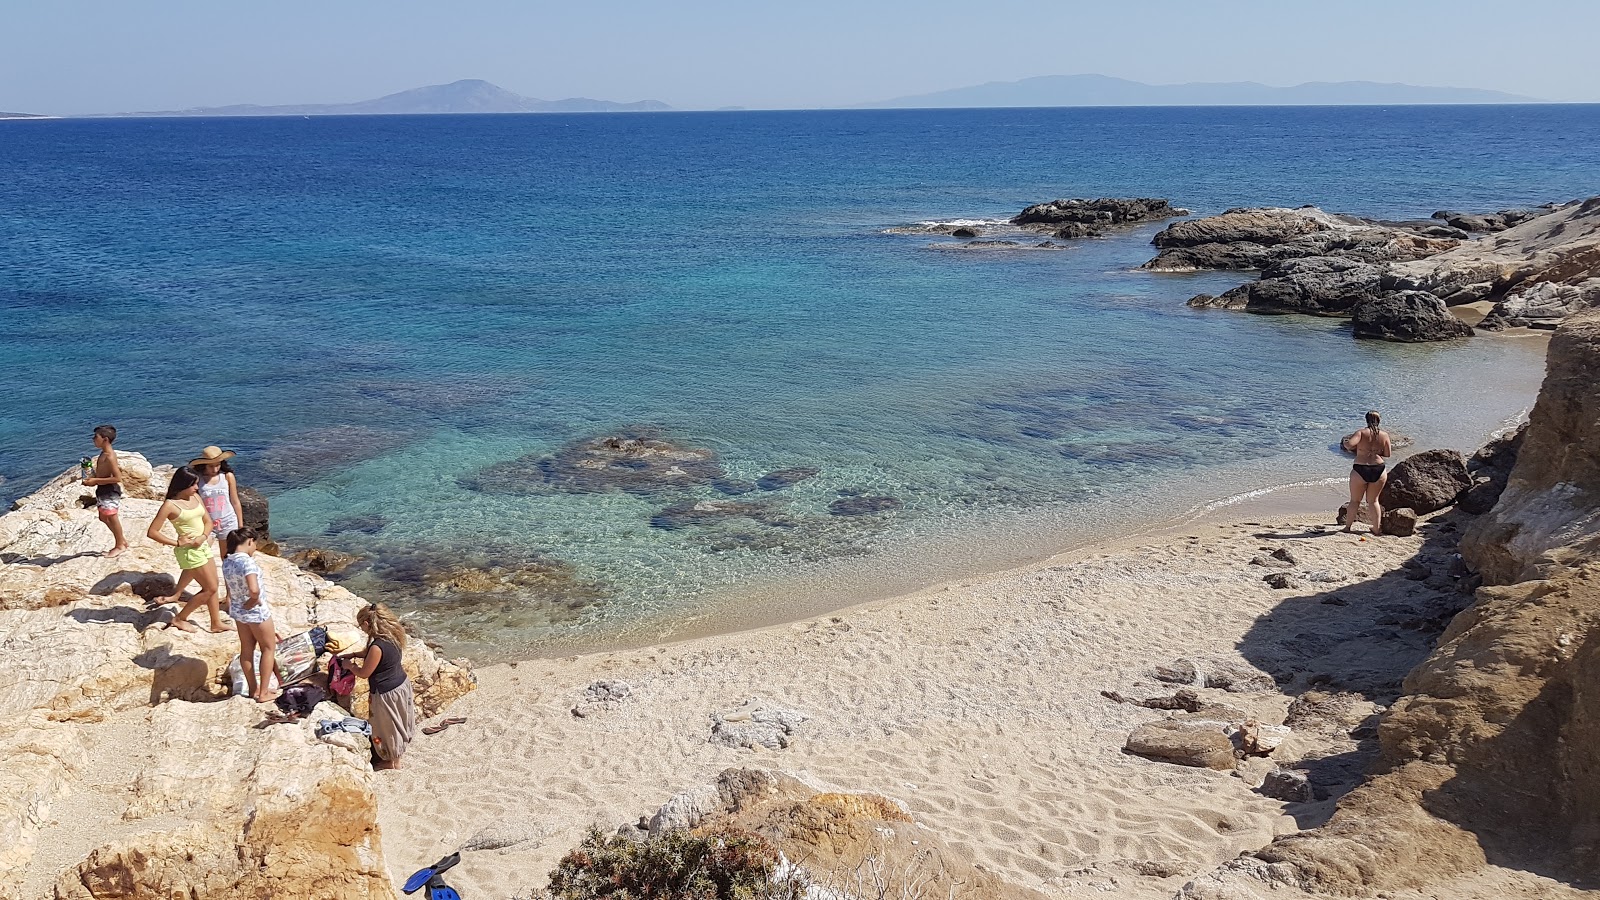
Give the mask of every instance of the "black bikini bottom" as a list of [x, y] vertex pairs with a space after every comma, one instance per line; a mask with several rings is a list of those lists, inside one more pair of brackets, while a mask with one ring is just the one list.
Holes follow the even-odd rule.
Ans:
[[1384, 464], [1354, 464], [1353, 471], [1362, 477], [1366, 483], [1372, 484], [1378, 482], [1383, 475], [1385, 468]]

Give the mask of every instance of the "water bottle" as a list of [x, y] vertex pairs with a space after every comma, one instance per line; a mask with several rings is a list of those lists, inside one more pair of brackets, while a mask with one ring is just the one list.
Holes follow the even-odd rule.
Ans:
[[89, 457], [85, 456], [80, 459], [80, 480], [86, 480], [93, 475], [94, 468], [94, 461]]

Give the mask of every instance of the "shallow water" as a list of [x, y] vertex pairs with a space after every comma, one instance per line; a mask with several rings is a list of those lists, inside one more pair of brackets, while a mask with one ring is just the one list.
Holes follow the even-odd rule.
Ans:
[[[81, 455], [89, 426], [113, 420], [125, 446], [171, 462], [213, 442], [238, 449], [240, 478], [270, 494], [277, 537], [363, 554], [349, 586], [391, 600], [455, 648], [489, 656], [561, 651], [774, 618], [1046, 553], [1075, 536], [1154, 519], [1243, 489], [1343, 472], [1329, 445], [1370, 407], [1422, 445], [1469, 446], [1531, 401], [1543, 363], [1536, 346], [1494, 338], [1419, 347], [1354, 342], [1338, 322], [1188, 310], [1182, 300], [1237, 284], [1241, 276], [1142, 274], [1153, 226], [1047, 253], [932, 253], [939, 236], [884, 233], [915, 221], [995, 220], [1053, 196], [1160, 195], [1204, 214], [1235, 205], [1317, 203], [1331, 209], [1395, 217], [1562, 200], [1594, 192], [1600, 106], [1451, 108], [1043, 110], [18, 122], [0, 124], [9, 177], [0, 186], [0, 375], [0, 492], [16, 497]], [[730, 482], [797, 465], [821, 471], [791, 487], [730, 497], [710, 485], [650, 494], [474, 490], [483, 467], [551, 453], [572, 442], [641, 426], [688, 446], [714, 449]], [[754, 516], [667, 530], [650, 523], [675, 502], [715, 499], [760, 505]], [[855, 517], [829, 511], [843, 496], [890, 497], [902, 507]], [[489, 581], [440, 576], [452, 563], [491, 573]]]

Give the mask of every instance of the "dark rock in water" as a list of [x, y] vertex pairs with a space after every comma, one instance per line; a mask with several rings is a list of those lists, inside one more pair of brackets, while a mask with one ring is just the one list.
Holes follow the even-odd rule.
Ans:
[[496, 493], [525, 494], [545, 487], [571, 493], [602, 493], [616, 491], [645, 495], [710, 483], [723, 477], [722, 466], [713, 450], [681, 446], [642, 432], [631, 432], [573, 443], [552, 455], [525, 457], [492, 465], [461, 481], [469, 489]]
[[1436, 296], [1422, 291], [1404, 291], [1359, 303], [1352, 312], [1356, 337], [1401, 342], [1428, 342], [1449, 340], [1471, 336], [1473, 329], [1451, 313]]
[[269, 500], [263, 495], [251, 487], [239, 487], [240, 504], [243, 515], [242, 526], [256, 531], [259, 536], [257, 544], [260, 551], [276, 557], [280, 552], [280, 546], [271, 538], [270, 529]]
[[763, 491], [773, 491], [782, 489], [814, 477], [820, 473], [820, 469], [813, 467], [793, 467], [773, 471], [760, 478], [755, 484]]
[[841, 497], [829, 504], [829, 512], [836, 516], [861, 516], [900, 510], [904, 505], [902, 501], [896, 498], [887, 496], [862, 495]]
[[[1104, 227], [1111, 226], [1129, 226], [1188, 214], [1188, 210], [1172, 207], [1166, 199], [1146, 198], [1100, 198], [1096, 199], [1061, 199], [1028, 207], [1010, 221], [1016, 225], [1075, 225]], [[1075, 234], [1057, 234], [1062, 237], [1082, 236]]]
[[[1219, 305], [1263, 314], [1296, 313], [1324, 316], [1348, 316], [1358, 303], [1380, 297], [1382, 269], [1376, 265], [1342, 257], [1312, 257], [1274, 262], [1264, 270], [1260, 279], [1225, 293]], [[1237, 305], [1237, 298], [1243, 297], [1243, 305]]]
[[411, 547], [388, 547], [369, 561], [352, 568], [342, 583], [360, 595], [410, 609], [440, 607], [456, 625], [473, 621], [490, 621], [497, 627], [514, 627], [524, 622], [539, 623], [571, 621], [607, 594], [601, 585], [582, 579], [572, 564], [518, 547], [487, 540], [464, 545], [418, 545]]
[[379, 532], [392, 521], [382, 514], [372, 513], [342, 517], [334, 520], [325, 528], [325, 533], [331, 535], [354, 532], [371, 535]]
[[243, 518], [241, 525], [255, 530], [264, 537], [270, 537], [270, 525], [269, 502], [260, 492], [250, 487], [239, 487], [239, 497]]
[[1069, 223], [1051, 232], [1053, 237], [1067, 240], [1102, 236], [1107, 233], [1104, 227], [1089, 224]]
[[977, 238], [981, 233], [979, 230], [971, 227], [958, 227], [950, 231], [951, 237], [964, 238]]
[[750, 493], [757, 490], [757, 485], [753, 482], [738, 479], [718, 478], [710, 482], [712, 488], [720, 493], [729, 496], [737, 496]]
[[269, 445], [257, 454], [250, 473], [252, 483], [279, 490], [303, 487], [339, 469], [380, 456], [405, 445], [410, 439], [407, 434], [353, 425], [334, 425], [295, 434]]
[[667, 530], [676, 530], [692, 526], [715, 524], [733, 519], [748, 519], [775, 526], [787, 526], [793, 524], [790, 519], [766, 503], [725, 500], [688, 500], [669, 505], [652, 516], [650, 523], [652, 527]]
[[329, 549], [312, 547], [299, 550], [289, 555], [288, 559], [304, 570], [319, 575], [335, 575], [341, 573], [360, 560], [358, 556]]
[[1515, 465], [1527, 432], [1527, 423], [1525, 422], [1513, 431], [1496, 436], [1472, 455], [1467, 464], [1468, 471], [1476, 473], [1486, 469], [1509, 474]]
[[1418, 515], [1427, 515], [1454, 504], [1460, 494], [1473, 486], [1473, 481], [1467, 470], [1465, 458], [1457, 450], [1435, 449], [1413, 455], [1395, 466], [1380, 497], [1380, 504], [1386, 509], [1410, 508]]

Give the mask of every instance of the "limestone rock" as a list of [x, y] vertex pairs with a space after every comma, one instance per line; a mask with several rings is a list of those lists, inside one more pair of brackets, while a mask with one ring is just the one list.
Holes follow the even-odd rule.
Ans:
[[306, 571], [320, 575], [341, 573], [360, 560], [358, 556], [330, 549], [313, 547], [303, 549], [290, 554], [288, 558], [293, 563]]
[[1474, 569], [1482, 573], [1487, 584], [1506, 583], [1532, 574], [1542, 558], [1575, 559], [1600, 552], [1600, 460], [1593, 448], [1600, 447], [1600, 398], [1595, 389], [1595, 373], [1600, 371], [1600, 312], [1593, 311], [1570, 317], [1552, 337], [1547, 354], [1547, 374], [1506, 487], [1493, 509], [1476, 520], [1464, 533], [1460, 550]]
[[144, 774], [133, 785], [134, 797], [126, 819], [135, 822], [152, 815], [165, 824], [173, 817], [193, 823], [141, 832], [96, 849], [82, 864], [61, 874], [55, 888], [58, 900], [145, 897], [227, 898], [244, 896], [387, 900], [398, 896], [390, 882], [378, 841], [373, 776], [366, 760], [314, 738], [312, 722], [255, 729], [261, 713], [255, 704], [242, 698], [222, 703], [191, 704], [176, 700], [152, 711], [158, 769]]
[[35, 852], [40, 825], [50, 818], [52, 806], [72, 794], [74, 780], [87, 763], [85, 750], [75, 731], [52, 724], [36, 713], [25, 717], [0, 719], [0, 881], [15, 883]]
[[710, 737], [711, 743], [729, 747], [751, 749], [760, 747], [772, 750], [784, 749], [789, 746], [791, 738], [810, 717], [807, 713], [781, 707], [768, 705], [759, 698], [752, 697], [737, 709], [712, 714], [713, 725]]
[[1445, 449], [1433, 449], [1416, 454], [1398, 463], [1390, 473], [1379, 502], [1387, 510], [1409, 509], [1419, 516], [1433, 513], [1455, 503], [1459, 495], [1474, 484], [1467, 470], [1465, 458], [1457, 451]]
[[1442, 341], [1471, 336], [1474, 330], [1464, 322], [1451, 314], [1440, 299], [1424, 291], [1401, 291], [1361, 302], [1351, 310], [1355, 337], [1413, 343]]
[[854, 875], [875, 858], [877, 870], [890, 875], [884, 896], [925, 896], [963, 900], [1043, 900], [1043, 894], [1004, 881], [987, 870], [974, 866], [967, 855], [915, 820], [901, 804], [881, 795], [841, 792], [794, 774], [750, 769], [728, 769], [715, 782], [674, 796], [648, 821], [651, 835], [670, 829], [733, 829], [758, 833], [773, 843], [789, 860], [798, 861], [819, 883], [850, 884]]
[[1165, 762], [1186, 766], [1224, 770], [1233, 768], [1235, 761], [1233, 742], [1223, 730], [1225, 723], [1213, 721], [1187, 721], [1167, 719], [1141, 725], [1130, 734], [1125, 745], [1126, 752]]
[[1262, 580], [1270, 587], [1277, 589], [1297, 589], [1302, 586], [1302, 581], [1292, 573], [1286, 572], [1275, 572], [1264, 576]]

